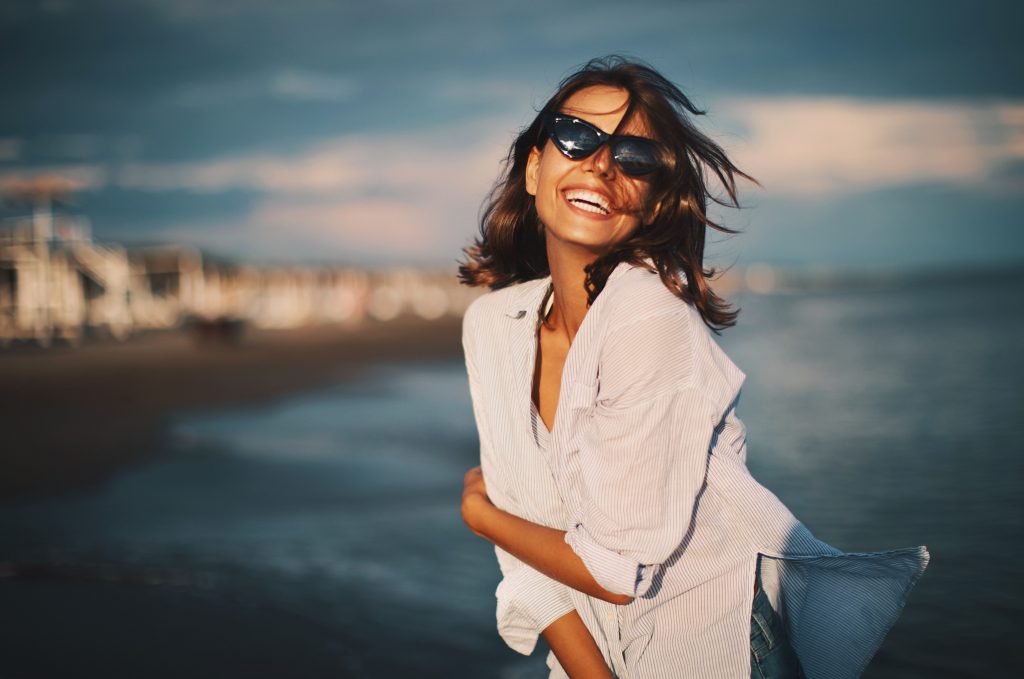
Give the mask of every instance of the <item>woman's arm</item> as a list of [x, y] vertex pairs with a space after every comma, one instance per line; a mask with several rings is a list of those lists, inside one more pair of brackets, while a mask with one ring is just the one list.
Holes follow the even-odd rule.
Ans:
[[487, 495], [482, 473], [479, 467], [475, 467], [465, 474], [462, 504], [462, 515], [465, 522], [475, 534], [488, 540], [549, 577], [588, 595], [618, 605], [629, 604], [633, 598], [608, 591], [598, 583], [580, 558], [565, 541], [566, 532], [528, 521], [504, 511], [493, 505]]
[[[504, 577], [497, 591], [497, 612], [499, 633], [507, 644], [519, 653], [528, 654], [533, 651], [538, 634], [543, 634], [559, 663], [572, 679], [612, 679], [601, 650], [573, 606], [568, 588], [525, 564], [497, 546], [495, 550]], [[473, 321], [479, 308], [476, 304], [466, 313], [463, 340], [474, 413], [480, 437], [482, 464], [490, 464], [491, 470], [509, 463], [492, 450], [483, 404], [480, 377], [476, 364], [473, 339], [478, 335]], [[530, 485], [538, 493], [550, 492], [553, 498], [559, 497], [549, 474], [536, 473], [539, 483]], [[523, 463], [544, 467], [543, 460], [530, 458]], [[518, 464], [514, 473], [523, 474], [523, 465]], [[478, 467], [477, 472], [482, 483], [482, 474]]]
[[704, 482], [715, 428], [736, 399], [744, 376], [713, 343], [696, 316], [672, 311], [631, 321], [610, 332], [602, 353], [600, 395], [576, 441], [581, 467], [579, 496], [565, 533], [530, 522], [495, 507], [488, 498], [481, 479], [476, 482], [467, 474], [464, 517], [474, 531], [549, 577], [586, 594], [620, 605], [649, 592], [665, 561], [678, 549], [689, 531]]
[[558, 619], [544, 630], [544, 636], [563, 669], [573, 679], [614, 679], [602, 656], [599, 648], [578, 613], [574, 610]]

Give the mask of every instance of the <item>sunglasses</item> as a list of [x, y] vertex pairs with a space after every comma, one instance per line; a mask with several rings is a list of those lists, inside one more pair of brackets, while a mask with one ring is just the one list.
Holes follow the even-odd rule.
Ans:
[[636, 177], [650, 174], [662, 167], [660, 148], [657, 142], [644, 137], [610, 134], [581, 119], [568, 115], [544, 112], [541, 117], [545, 130], [560, 152], [571, 160], [581, 160], [593, 154], [604, 145], [608, 143], [613, 158], [625, 175]]

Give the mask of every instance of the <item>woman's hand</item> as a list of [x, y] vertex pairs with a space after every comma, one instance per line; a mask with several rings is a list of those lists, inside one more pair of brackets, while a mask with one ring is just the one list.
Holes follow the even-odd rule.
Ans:
[[487, 506], [493, 506], [488, 498], [482, 471], [480, 466], [476, 466], [467, 471], [464, 477], [464, 484], [461, 507], [462, 517], [467, 526], [479, 537], [487, 537], [479, 530], [479, 521], [481, 510], [486, 510]]
[[480, 467], [474, 467], [465, 474], [461, 508], [463, 520], [474, 534], [489, 541], [545, 575], [585, 594], [619, 605], [629, 604], [633, 597], [610, 592], [597, 583], [581, 559], [564, 540], [565, 532], [554, 528], [531, 522], [496, 507], [489, 499]]

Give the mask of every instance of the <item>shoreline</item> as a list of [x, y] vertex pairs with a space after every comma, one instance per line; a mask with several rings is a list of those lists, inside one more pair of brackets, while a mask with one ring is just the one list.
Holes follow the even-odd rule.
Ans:
[[386, 322], [366, 322], [356, 326], [321, 326], [291, 330], [246, 329], [236, 344], [200, 341], [199, 336], [185, 329], [140, 335], [122, 343], [107, 341], [72, 347], [0, 352], [0, 418], [4, 452], [0, 456], [0, 503], [79, 488], [102, 482], [123, 466], [166, 453], [164, 438], [170, 417], [183, 411], [223, 406], [254, 404], [349, 379], [367, 365], [461, 357], [461, 318], [446, 317], [434, 322], [405, 317]]

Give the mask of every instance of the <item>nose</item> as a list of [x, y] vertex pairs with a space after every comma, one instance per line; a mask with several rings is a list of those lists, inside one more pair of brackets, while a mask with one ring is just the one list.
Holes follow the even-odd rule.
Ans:
[[592, 154], [583, 160], [583, 170], [592, 172], [596, 175], [606, 179], [614, 177], [616, 169], [609, 145], [605, 144]]

